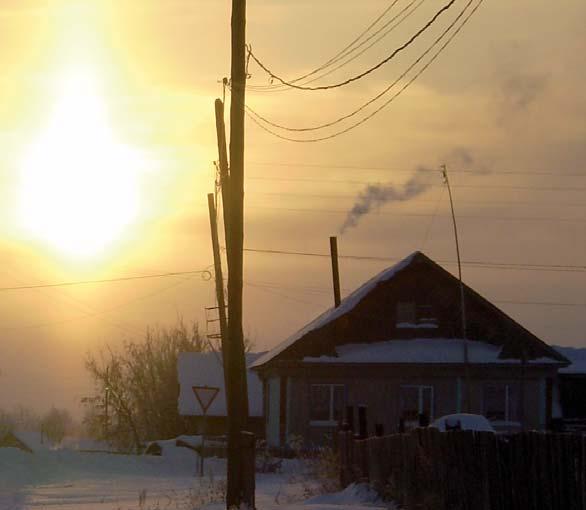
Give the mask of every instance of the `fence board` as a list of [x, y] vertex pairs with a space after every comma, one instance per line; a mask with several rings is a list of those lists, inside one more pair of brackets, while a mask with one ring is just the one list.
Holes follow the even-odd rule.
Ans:
[[340, 435], [341, 461], [341, 478], [347, 482], [369, 480], [377, 490], [389, 493], [397, 502], [410, 510], [523, 510], [527, 509], [546, 510], [582, 510], [586, 504], [586, 438], [578, 435], [525, 432], [509, 436], [500, 436], [490, 433], [475, 433], [468, 431], [452, 431], [444, 433], [429, 428], [416, 430], [406, 434], [399, 434], [357, 441], [348, 435]]

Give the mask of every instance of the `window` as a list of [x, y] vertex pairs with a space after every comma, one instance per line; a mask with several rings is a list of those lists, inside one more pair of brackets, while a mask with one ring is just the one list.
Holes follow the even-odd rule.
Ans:
[[517, 389], [516, 385], [504, 384], [489, 384], [484, 387], [484, 406], [483, 413], [486, 418], [491, 421], [506, 422], [517, 422], [519, 419], [519, 401]]
[[397, 302], [396, 318], [397, 326], [401, 324], [416, 324], [416, 311], [414, 302]]
[[434, 410], [433, 401], [433, 386], [403, 385], [400, 389], [401, 418], [404, 422], [405, 428], [410, 428], [418, 426], [422, 417], [429, 421], [433, 419]]
[[428, 327], [433, 328], [437, 327], [437, 319], [433, 311], [433, 307], [430, 305], [417, 305], [417, 322], [420, 327]]
[[437, 319], [435, 316], [432, 306], [427, 304], [418, 305], [414, 302], [398, 302], [396, 306], [396, 328], [437, 328]]
[[321, 424], [334, 425], [342, 420], [345, 401], [345, 389], [344, 385], [336, 384], [312, 384], [310, 387], [310, 421], [314, 424]]

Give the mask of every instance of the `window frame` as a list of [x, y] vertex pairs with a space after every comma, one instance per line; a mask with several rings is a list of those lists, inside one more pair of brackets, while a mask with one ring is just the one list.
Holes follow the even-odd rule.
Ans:
[[[425, 384], [401, 384], [399, 391], [400, 404], [402, 408], [403, 403], [401, 399], [403, 398], [401, 392], [402, 389], [418, 389], [418, 414], [423, 414], [424, 395], [423, 394], [425, 390], [430, 390], [430, 414], [428, 417], [430, 423], [434, 421], [435, 413], [435, 390], [433, 385]], [[400, 416], [402, 418], [403, 410], [401, 407], [400, 412]]]
[[[395, 327], [398, 329], [438, 329], [438, 318], [434, 316], [434, 306], [429, 303], [419, 304], [415, 301], [397, 301], [395, 305]], [[413, 321], [407, 320], [409, 315]]]
[[[346, 385], [342, 383], [310, 383], [309, 388], [309, 422], [310, 426], [334, 427], [338, 425], [339, 420], [334, 419], [334, 402], [335, 388], [342, 388], [343, 396], [343, 408], [346, 402]], [[326, 420], [315, 420], [311, 419], [312, 411], [312, 389], [315, 387], [329, 387], [329, 418]]]
[[[517, 387], [517, 396], [515, 399], [515, 391], [514, 384], [508, 383], [488, 382], [490, 383], [485, 383], [483, 391], [483, 416], [493, 424], [500, 425], [520, 425], [519, 416], [520, 407], [522, 404]], [[487, 416], [487, 397], [486, 393], [487, 389], [492, 388], [500, 389], [504, 387], [504, 419], [493, 420]], [[517, 411], [513, 410], [513, 405], [518, 406]], [[517, 416], [516, 420], [511, 419], [512, 416]]]

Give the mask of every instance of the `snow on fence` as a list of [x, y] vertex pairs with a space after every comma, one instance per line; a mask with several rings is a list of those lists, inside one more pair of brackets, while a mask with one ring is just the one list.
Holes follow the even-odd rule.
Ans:
[[489, 432], [453, 431], [443, 433], [433, 428], [420, 428], [408, 433], [359, 440], [353, 439], [351, 432], [342, 431], [339, 438], [341, 471], [341, 481], [344, 486], [355, 481], [370, 482], [376, 489], [410, 510], [515, 510], [520, 509], [569, 510], [586, 508], [586, 437], [578, 435], [526, 432], [508, 436], [500, 436]]

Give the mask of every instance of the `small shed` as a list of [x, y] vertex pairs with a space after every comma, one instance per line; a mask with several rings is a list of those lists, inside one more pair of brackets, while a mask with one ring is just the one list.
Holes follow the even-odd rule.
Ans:
[[572, 431], [586, 432], [586, 348], [555, 346], [556, 350], [562, 354], [571, 361], [570, 365], [559, 370], [557, 387], [559, 400], [560, 414], [564, 429]]
[[[178, 360], [178, 367], [179, 395], [178, 404], [179, 414], [185, 417], [190, 434], [222, 435], [227, 433], [227, 422], [226, 399], [222, 358], [221, 354], [216, 352], [197, 353], [193, 352], [180, 353]], [[257, 373], [247, 368], [248, 399], [249, 407], [249, 430], [259, 437], [264, 437], [263, 398], [262, 384]], [[218, 388], [218, 392], [207, 411], [207, 418], [203, 420], [203, 412], [194, 392], [193, 387], [201, 387]], [[265, 353], [246, 353], [246, 360], [247, 367]]]

